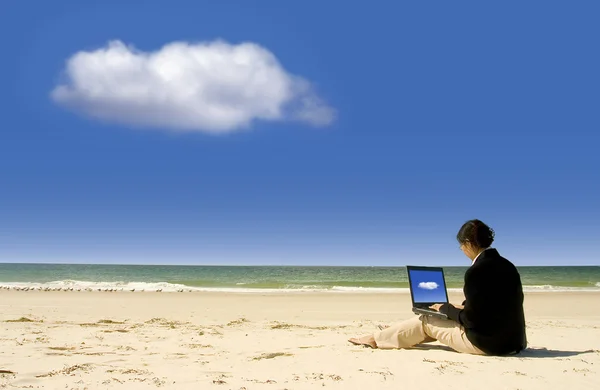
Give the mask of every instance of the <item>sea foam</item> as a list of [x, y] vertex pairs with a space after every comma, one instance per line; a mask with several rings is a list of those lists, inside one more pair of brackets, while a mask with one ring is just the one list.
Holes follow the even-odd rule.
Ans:
[[[43, 283], [19, 282], [0, 282], [0, 289], [55, 291], [74, 291], [103, 292], [108, 291], [117, 292], [121, 291], [126, 292], [213, 292], [240, 293], [335, 293], [365, 293], [388, 294], [409, 294], [410, 290], [406, 288], [397, 288], [346, 286], [287, 285], [282, 288], [250, 288], [241, 283], [236, 283], [237, 287], [206, 287], [190, 286], [165, 282], [126, 282], [122, 281], [108, 282], [97, 282], [70, 280], [62, 280]], [[525, 292], [600, 292], [600, 281], [588, 287], [569, 287], [546, 285], [526, 285], [522, 287]], [[462, 293], [462, 288], [448, 288], [449, 293]]]

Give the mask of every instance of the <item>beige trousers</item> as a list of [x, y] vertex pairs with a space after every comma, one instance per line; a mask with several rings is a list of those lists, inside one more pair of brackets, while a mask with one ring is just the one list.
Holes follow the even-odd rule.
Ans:
[[409, 348], [421, 343], [427, 342], [431, 342], [436, 340], [458, 352], [472, 354], [483, 355], [484, 353], [470, 342], [467, 337], [463, 327], [455, 321], [442, 319], [436, 317], [426, 316], [419, 316], [408, 320], [394, 324], [388, 328], [377, 332], [374, 335], [378, 348], [384, 349]]

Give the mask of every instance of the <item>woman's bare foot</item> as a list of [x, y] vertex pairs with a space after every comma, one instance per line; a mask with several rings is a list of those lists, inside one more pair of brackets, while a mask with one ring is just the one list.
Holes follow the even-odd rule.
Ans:
[[376, 345], [375, 339], [373, 335], [366, 335], [368, 336], [363, 336], [359, 338], [352, 338], [348, 340], [350, 342], [356, 345], [362, 345], [367, 346], [373, 348], [377, 348], [377, 343]]

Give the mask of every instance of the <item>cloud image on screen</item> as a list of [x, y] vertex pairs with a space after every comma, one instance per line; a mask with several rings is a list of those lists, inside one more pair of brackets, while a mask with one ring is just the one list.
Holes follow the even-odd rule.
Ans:
[[442, 272], [434, 271], [412, 270], [410, 273], [410, 278], [412, 286], [414, 301], [416, 303], [442, 303], [447, 301], [443, 276]]
[[435, 282], [423, 282], [419, 283], [418, 287], [422, 289], [431, 290], [437, 289], [440, 286]]

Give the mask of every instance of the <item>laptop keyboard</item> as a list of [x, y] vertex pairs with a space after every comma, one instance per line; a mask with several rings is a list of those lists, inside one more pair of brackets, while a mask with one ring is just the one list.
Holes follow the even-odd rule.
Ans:
[[417, 314], [421, 314], [432, 315], [440, 317], [447, 317], [446, 315], [437, 311], [430, 309], [414, 308], [413, 311], [414, 312]]

